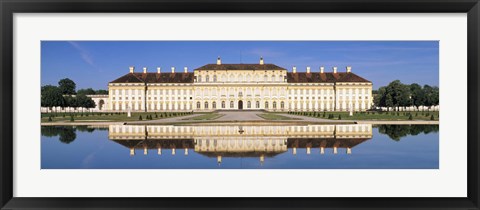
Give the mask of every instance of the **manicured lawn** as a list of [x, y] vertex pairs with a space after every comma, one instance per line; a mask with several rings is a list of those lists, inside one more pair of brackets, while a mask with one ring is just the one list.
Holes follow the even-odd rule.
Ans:
[[202, 115], [189, 118], [183, 120], [213, 120], [218, 118], [224, 115], [216, 113], [207, 113], [209, 114], [204, 114]]
[[[130, 117], [127, 116], [127, 113], [89, 113], [83, 112], [85, 113], [42, 113], [41, 122], [70, 122], [71, 117], [72, 115], [75, 122], [102, 121], [115, 122], [132, 121], [136, 121], [140, 120], [140, 115], [143, 121], [149, 120], [150, 116], [151, 116], [152, 120], [173, 117], [183, 116], [190, 115], [192, 112], [177, 112], [173, 113], [155, 112], [132, 112]], [[49, 117], [51, 117], [51, 121], [49, 121]]]
[[266, 120], [294, 120], [297, 118], [293, 118], [280, 115], [276, 114], [269, 113], [266, 113], [262, 114], [258, 114], [256, 115]]
[[[439, 112], [432, 112], [434, 111], [426, 112], [407, 112], [409, 111], [403, 112], [396, 112], [390, 111], [392, 112], [354, 112], [353, 116], [349, 116], [349, 112], [291, 112], [288, 114], [303, 116], [313, 117], [326, 119], [339, 120], [339, 119], [344, 120], [389, 120], [393, 121], [397, 120], [425, 120], [430, 121], [433, 114], [433, 120], [437, 121], [439, 118]], [[409, 119], [411, 114], [412, 118], [410, 119]]]

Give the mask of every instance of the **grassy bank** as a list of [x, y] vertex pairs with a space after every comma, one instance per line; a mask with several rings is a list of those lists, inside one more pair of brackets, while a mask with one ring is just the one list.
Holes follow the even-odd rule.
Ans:
[[116, 112], [108, 113], [89, 113], [86, 112], [82, 113], [42, 113], [41, 118], [41, 122], [73, 122], [78, 122], [99, 121], [114, 122], [133, 121], [137, 121], [141, 120], [143, 121], [174, 117], [185, 116], [192, 114], [191, 112], [132, 112], [130, 117], [127, 116], [127, 113], [120, 113]]
[[428, 121], [435, 121], [439, 120], [439, 112], [432, 112], [434, 111], [426, 112], [396, 112], [390, 111], [392, 112], [354, 112], [353, 116], [349, 116], [349, 112], [288, 112], [288, 114], [303, 116], [313, 117], [325, 119], [340, 120], [374, 120], [397, 121], [419, 120]]

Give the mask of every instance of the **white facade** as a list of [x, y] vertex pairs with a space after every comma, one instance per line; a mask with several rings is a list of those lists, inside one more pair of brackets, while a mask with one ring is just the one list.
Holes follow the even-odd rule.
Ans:
[[[314, 72], [307, 68], [307, 72], [297, 72], [295, 67], [293, 73], [288, 73], [286, 69], [270, 64], [263, 64], [263, 59], [259, 64], [221, 64], [221, 61], [216, 64], [209, 64], [203, 67], [196, 69], [190, 74], [185, 67], [184, 72], [175, 73], [172, 66], [172, 73], [163, 73], [158, 69], [156, 73], [148, 73], [145, 67], [143, 73], [136, 73], [130, 67], [130, 73], [109, 84], [109, 99], [108, 108], [112, 111], [170, 111], [193, 111], [236, 110], [298, 111], [363, 111], [372, 108], [372, 83], [352, 73], [349, 66], [345, 72], [338, 72], [334, 66], [334, 72], [325, 73], [322, 67], [320, 71]], [[179, 78], [179, 82], [168, 80], [167, 78]], [[317, 81], [309, 79], [315, 77]], [[351, 82], [348, 78], [354, 78]]]

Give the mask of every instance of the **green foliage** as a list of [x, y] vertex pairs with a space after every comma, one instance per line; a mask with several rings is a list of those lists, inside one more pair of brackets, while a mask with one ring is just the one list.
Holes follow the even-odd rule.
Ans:
[[48, 118], [49, 123], [50, 122], [52, 122], [52, 117], [50, 115]]
[[410, 113], [408, 120], [413, 120], [413, 118], [411, 114]]
[[390, 107], [419, 106], [431, 106], [439, 104], [439, 88], [426, 85], [422, 87], [415, 83], [408, 85], [402, 83], [398, 80], [394, 80], [388, 86], [380, 87], [376, 93], [373, 99], [375, 106], [392, 108]]
[[61, 91], [58, 87], [49, 85], [48, 85], [41, 87], [41, 106], [44, 107], [57, 107], [57, 106], [61, 107], [65, 107], [66, 103], [66, 102]]
[[60, 89], [62, 94], [67, 95], [72, 95], [76, 94], [75, 89], [76, 89], [76, 85], [75, 82], [68, 78], [64, 78], [66, 79], [63, 79], [58, 82], [59, 88]]
[[139, 119], [140, 121], [143, 120], [141, 115], [140, 114]]
[[77, 94], [88, 95], [94, 95], [96, 94], [95, 90], [92, 89], [92, 88], [89, 88], [85, 89], [79, 89], [77, 92]]
[[435, 120], [434, 115], [431, 115], [430, 120]]
[[339, 114], [338, 119], [339, 120], [343, 119], [341, 118], [341, 114]]
[[73, 122], [74, 120], [74, 119], [73, 115], [70, 115], [70, 122]]

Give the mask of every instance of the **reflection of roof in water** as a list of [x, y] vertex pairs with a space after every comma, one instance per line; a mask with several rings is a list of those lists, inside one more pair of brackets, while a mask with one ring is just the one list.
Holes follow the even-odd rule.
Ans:
[[273, 157], [279, 154], [286, 152], [287, 151], [281, 151], [275, 152], [271, 151], [267, 152], [268, 151], [262, 152], [256, 152], [251, 151], [253, 152], [196, 152], [196, 153], [209, 157], [215, 157], [219, 156], [226, 157], [259, 157], [262, 155], [264, 155], [266, 157]]
[[367, 140], [369, 140], [369, 138], [347, 139], [337, 139], [329, 138], [331, 139], [311, 138], [289, 138], [287, 141], [287, 147], [290, 148], [296, 147], [297, 148], [301, 148], [312, 147], [314, 148], [319, 147], [332, 148], [336, 146], [336, 147], [341, 148], [351, 148]]
[[[290, 148], [297, 147], [295, 148], [318, 147], [332, 148], [335, 146], [339, 148], [351, 148], [369, 139], [369, 138], [346, 139], [320, 138], [289, 138], [287, 141], [287, 147]], [[149, 149], [156, 149], [160, 146], [162, 148], [185, 148], [194, 149], [194, 139], [161, 139], [157, 140], [153, 139], [148, 140], [112, 140], [115, 142], [129, 148], [144, 148], [145, 146]]]
[[159, 140], [112, 140], [115, 142], [129, 148], [145, 148], [145, 146], [149, 149], [155, 149], [159, 148], [159, 147], [168, 149], [171, 148], [186, 148], [193, 149], [194, 147], [193, 139], [163, 139]]

